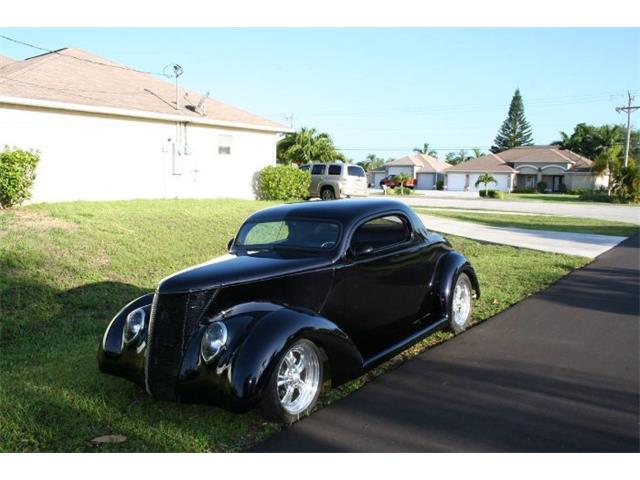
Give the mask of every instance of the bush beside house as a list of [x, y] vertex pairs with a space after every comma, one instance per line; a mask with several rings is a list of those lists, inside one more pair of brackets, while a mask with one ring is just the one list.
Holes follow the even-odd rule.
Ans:
[[31, 190], [35, 177], [36, 168], [40, 158], [39, 152], [23, 150], [14, 147], [12, 148], [6, 146], [0, 153], [0, 208], [8, 208], [20, 204], [31, 197]]
[[291, 200], [308, 198], [309, 194], [310, 184], [311, 180], [309, 172], [301, 170], [294, 166], [281, 165], [277, 166], [267, 166], [260, 171], [257, 186], [257, 197], [263, 200]]

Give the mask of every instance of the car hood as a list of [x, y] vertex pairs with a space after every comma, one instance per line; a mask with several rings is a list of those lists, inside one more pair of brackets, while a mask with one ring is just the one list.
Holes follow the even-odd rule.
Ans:
[[158, 287], [158, 293], [175, 293], [199, 291], [237, 283], [243, 283], [281, 276], [331, 265], [331, 259], [324, 257], [293, 257], [279, 256], [272, 253], [268, 255], [227, 254], [169, 276], [162, 280]]

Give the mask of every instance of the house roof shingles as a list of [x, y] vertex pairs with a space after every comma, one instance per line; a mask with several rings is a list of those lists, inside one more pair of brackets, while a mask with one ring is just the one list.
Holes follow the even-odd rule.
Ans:
[[490, 153], [481, 157], [467, 161], [451, 167], [446, 171], [457, 172], [476, 172], [480, 171], [493, 172], [514, 172], [516, 171], [507, 164], [509, 163], [522, 163], [541, 164], [565, 163], [570, 165], [569, 171], [590, 171], [594, 162], [578, 154], [569, 150], [563, 150], [556, 146], [552, 145], [550, 146], [530, 146], [513, 148], [496, 154]]
[[417, 154], [415, 155], [410, 155], [393, 160], [391, 162], [385, 163], [384, 167], [393, 166], [416, 166], [420, 167], [420, 172], [440, 172], [446, 169], [451, 165], [441, 160], [425, 154]]
[[194, 110], [202, 97], [199, 93], [180, 87], [179, 109], [175, 109], [175, 84], [146, 73], [135, 70], [77, 48], [65, 48], [60, 50], [29, 58], [23, 61], [3, 61], [8, 57], [0, 57], [0, 96], [23, 98], [92, 106], [131, 110], [236, 123], [285, 131], [290, 130], [283, 125], [258, 116], [208, 97], [203, 104], [207, 113], [203, 116]]
[[514, 173], [516, 171], [512, 168], [503, 160], [498, 155], [491, 153], [451, 166], [447, 169], [447, 173], [466, 172], [510, 173]]
[[4, 67], [4, 66], [14, 62], [14, 60], [6, 56], [0, 54], [0, 68]]

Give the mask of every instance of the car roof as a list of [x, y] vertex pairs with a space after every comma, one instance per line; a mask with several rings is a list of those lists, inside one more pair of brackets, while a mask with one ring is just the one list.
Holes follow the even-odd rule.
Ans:
[[285, 204], [258, 211], [249, 217], [248, 221], [263, 221], [278, 220], [288, 218], [304, 218], [340, 221], [345, 227], [364, 217], [378, 213], [382, 214], [391, 211], [400, 211], [411, 217], [413, 212], [406, 204], [397, 200], [385, 199], [344, 199], [326, 201], [318, 200]]

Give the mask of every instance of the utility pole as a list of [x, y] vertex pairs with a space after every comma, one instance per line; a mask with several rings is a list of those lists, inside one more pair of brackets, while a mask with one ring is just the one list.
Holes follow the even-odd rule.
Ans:
[[291, 115], [285, 115], [285, 120], [288, 120], [290, 125], [290, 128], [293, 129], [294, 119], [294, 113], [289, 114]]
[[624, 166], [627, 167], [630, 147], [631, 127], [631, 113], [639, 109], [640, 109], [640, 106], [633, 106], [631, 105], [634, 100], [634, 98], [629, 91], [628, 94], [628, 103], [626, 107], [618, 107], [615, 109], [618, 113], [625, 112], [627, 113], [627, 125], [626, 138], [625, 149]]
[[173, 69], [175, 77], [176, 91], [175, 93], [176, 97], [176, 110], [180, 110], [179, 99], [178, 77], [182, 75], [183, 73], [183, 69], [180, 65], [176, 64], [174, 66], [173, 64]]

